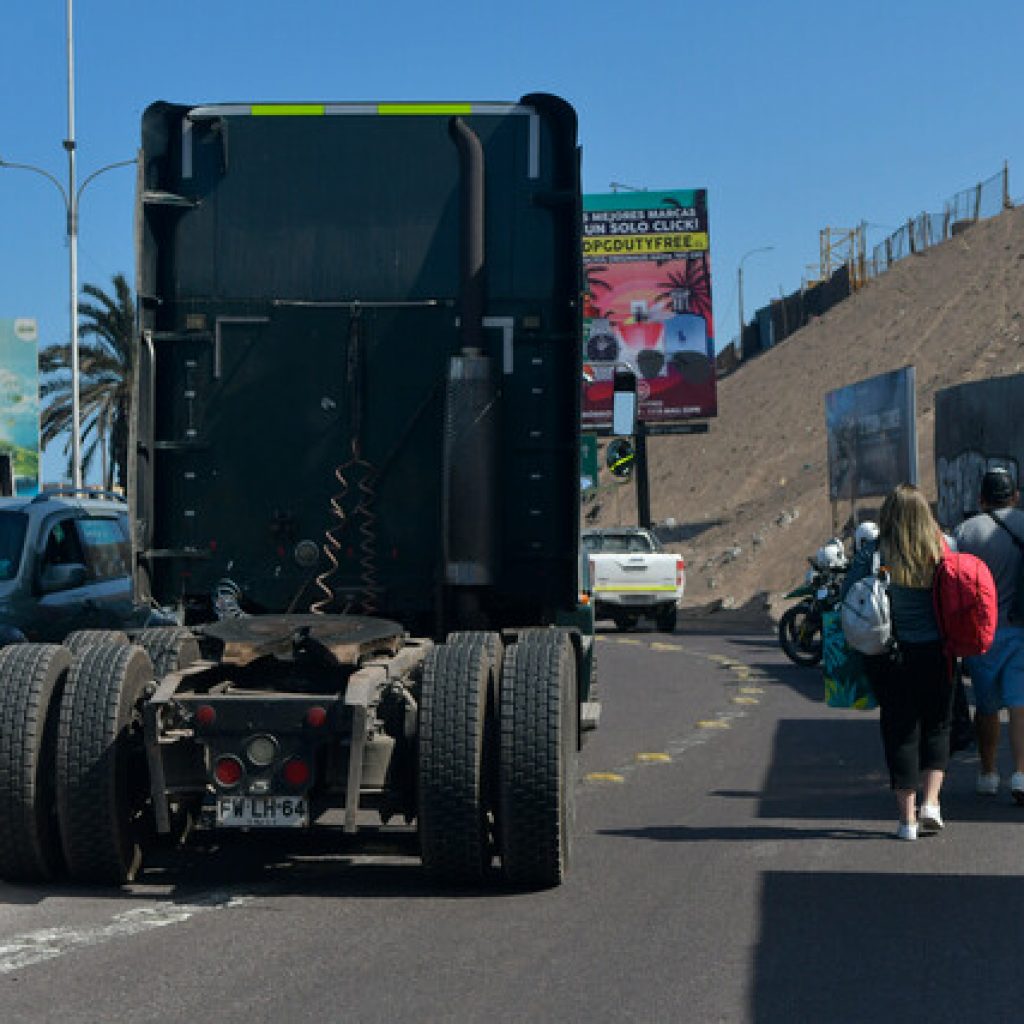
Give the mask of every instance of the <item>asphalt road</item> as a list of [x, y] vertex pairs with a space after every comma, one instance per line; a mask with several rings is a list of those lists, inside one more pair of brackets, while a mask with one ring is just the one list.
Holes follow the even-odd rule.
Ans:
[[598, 638], [604, 718], [581, 754], [575, 863], [568, 883], [553, 891], [514, 895], [499, 889], [437, 891], [424, 882], [409, 835], [393, 829], [359, 850], [334, 838], [294, 845], [242, 844], [157, 858], [138, 883], [123, 891], [0, 887], [0, 1022], [212, 1021], [621, 1022], [1013, 1021], [1024, 1018], [1022, 977], [1015, 944], [1024, 918], [1024, 887], [1020, 880], [1024, 813], [1002, 798], [983, 801], [973, 795], [974, 758], [961, 755], [952, 767], [943, 806], [949, 823], [945, 833], [910, 844], [893, 839], [894, 809], [883, 773], [876, 715], [823, 708], [818, 673], [789, 666], [771, 638], [711, 619], [706, 632], [606, 634]]

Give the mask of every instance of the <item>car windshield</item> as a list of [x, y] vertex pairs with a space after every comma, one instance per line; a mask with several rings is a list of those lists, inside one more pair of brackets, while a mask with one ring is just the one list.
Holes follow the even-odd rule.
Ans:
[[650, 553], [653, 549], [650, 539], [644, 534], [637, 533], [621, 534], [597, 534], [585, 536], [583, 540], [583, 547], [589, 553]]
[[20, 564], [23, 545], [29, 518], [23, 512], [4, 511], [0, 513], [0, 581], [13, 579], [17, 573]]

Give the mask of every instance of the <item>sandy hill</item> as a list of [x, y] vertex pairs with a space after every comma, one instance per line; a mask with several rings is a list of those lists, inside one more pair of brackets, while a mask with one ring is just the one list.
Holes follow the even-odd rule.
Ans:
[[[657, 523], [675, 519], [676, 527], [663, 533], [670, 547], [687, 557], [689, 606], [780, 610], [779, 597], [804, 574], [806, 559], [832, 532], [832, 507], [828, 498], [824, 401], [827, 391], [906, 365], [916, 366], [920, 483], [931, 500], [935, 498], [934, 437], [934, 393], [939, 389], [962, 382], [1024, 371], [1024, 207], [977, 224], [949, 241], [903, 260], [843, 303], [719, 382], [719, 416], [711, 422], [709, 435], [650, 438], [651, 512]], [[586, 522], [592, 525], [637, 522], [632, 485], [602, 491]], [[839, 508], [844, 519], [852, 509], [844, 501]]]

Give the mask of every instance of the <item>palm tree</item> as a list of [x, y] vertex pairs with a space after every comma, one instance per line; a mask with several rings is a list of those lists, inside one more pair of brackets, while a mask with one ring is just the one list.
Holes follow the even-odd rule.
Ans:
[[[126, 276], [119, 273], [113, 276], [113, 297], [92, 283], [84, 285], [83, 291], [92, 301], [80, 300], [79, 387], [83, 477], [91, 466], [96, 454], [100, 454], [103, 486], [110, 490], [116, 480], [122, 487], [127, 485], [128, 433], [131, 384], [134, 356], [135, 304]], [[44, 377], [39, 393], [44, 405], [41, 417], [41, 437], [45, 446], [70, 430], [72, 418], [71, 356], [69, 344], [49, 345], [40, 352], [40, 370]], [[70, 441], [63, 447], [68, 456], [68, 475], [72, 476]]]

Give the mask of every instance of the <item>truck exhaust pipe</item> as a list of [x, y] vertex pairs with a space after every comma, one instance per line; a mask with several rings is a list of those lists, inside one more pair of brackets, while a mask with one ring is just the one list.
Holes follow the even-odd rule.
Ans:
[[485, 301], [485, 185], [483, 148], [478, 137], [461, 118], [452, 118], [449, 130], [459, 152], [461, 175], [460, 206], [460, 335], [462, 354], [450, 357], [446, 382], [444, 455], [445, 484], [446, 584], [460, 589], [455, 608], [457, 617], [468, 620], [479, 615], [475, 592], [465, 589], [492, 585], [495, 577], [496, 523], [498, 518], [496, 465], [498, 436], [497, 389], [492, 358], [484, 353], [483, 322]]
[[482, 324], [485, 302], [485, 178], [483, 149], [479, 138], [460, 117], [450, 120], [449, 130], [458, 150], [461, 174], [460, 203], [461, 240], [460, 245], [460, 292], [461, 336], [463, 347], [479, 349], [482, 345]]

